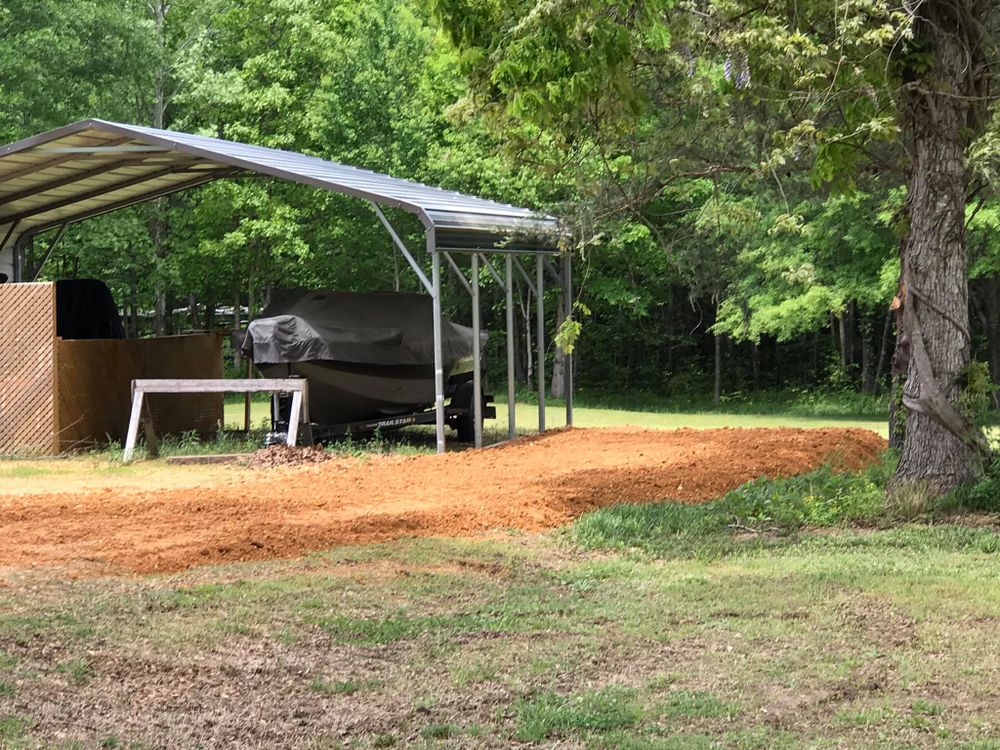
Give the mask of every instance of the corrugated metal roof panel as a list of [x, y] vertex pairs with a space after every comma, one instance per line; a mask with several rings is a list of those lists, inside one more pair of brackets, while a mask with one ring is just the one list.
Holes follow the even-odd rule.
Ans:
[[[535, 211], [345, 165], [302, 154], [190, 134], [96, 120], [88, 120], [0, 148], [0, 240], [4, 224], [19, 219], [18, 233], [91, 216], [104, 205], [109, 211], [130, 200], [137, 203], [195, 181], [189, 169], [192, 159], [306, 184], [401, 208], [419, 216], [426, 227], [461, 235], [466, 243], [476, 244], [477, 233], [484, 249], [505, 243], [523, 243], [525, 247], [557, 249], [561, 234], [557, 220]], [[232, 176], [232, 170], [215, 176]], [[202, 183], [213, 175], [202, 175]]]

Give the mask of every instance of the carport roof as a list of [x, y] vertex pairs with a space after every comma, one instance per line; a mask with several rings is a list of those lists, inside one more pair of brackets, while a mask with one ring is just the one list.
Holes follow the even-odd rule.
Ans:
[[438, 247], [458, 249], [517, 249], [552, 252], [558, 250], [562, 233], [555, 218], [534, 211], [472, 196], [296, 153], [191, 134], [90, 119], [0, 147], [0, 249], [15, 237], [75, 222], [216, 180], [252, 172], [342, 193], [416, 214], [427, 229], [434, 229]]

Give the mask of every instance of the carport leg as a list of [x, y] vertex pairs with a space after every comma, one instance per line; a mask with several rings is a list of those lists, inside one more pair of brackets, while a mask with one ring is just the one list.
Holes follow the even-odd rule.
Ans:
[[515, 355], [514, 328], [513, 283], [513, 259], [511, 254], [507, 253], [505, 257], [506, 270], [506, 316], [507, 372], [508, 427], [509, 438], [514, 439], [516, 435]]
[[444, 453], [446, 448], [445, 441], [445, 417], [441, 311], [441, 263], [439, 254], [436, 248], [436, 239], [434, 229], [430, 227], [427, 231], [427, 247], [431, 255], [432, 267], [432, 290], [435, 394], [436, 428], [436, 449], [438, 453]]
[[133, 395], [132, 408], [123, 456], [123, 462], [128, 464], [132, 460], [137, 440], [143, 402], [143, 393], [141, 389], [135, 389]]
[[[573, 426], [573, 353], [567, 351], [564, 362], [564, 380], [566, 415], [566, 426]], [[568, 321], [572, 316], [574, 307], [572, 293], [572, 256], [567, 250], [563, 257], [563, 280], [565, 311], [565, 317]]]
[[482, 383], [481, 374], [480, 303], [479, 254], [474, 252], [471, 257], [471, 276], [473, 339], [473, 404], [474, 430], [474, 445], [478, 448], [482, 448]]
[[538, 432], [544, 432], [546, 428], [545, 401], [545, 388], [546, 384], [545, 369], [544, 294], [544, 270], [543, 259], [541, 255], [536, 255], [536, 307], [537, 329], [536, 337], [537, 351], [538, 399]]

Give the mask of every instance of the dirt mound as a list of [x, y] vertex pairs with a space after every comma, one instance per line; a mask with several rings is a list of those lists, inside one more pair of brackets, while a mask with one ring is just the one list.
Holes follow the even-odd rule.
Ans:
[[255, 452], [242, 463], [249, 468], [273, 468], [283, 466], [296, 466], [306, 464], [317, 464], [331, 459], [332, 455], [322, 447], [301, 446], [297, 447], [292, 447], [285, 445], [272, 445]]
[[714, 498], [758, 476], [789, 476], [829, 462], [843, 469], [862, 467], [884, 449], [885, 440], [867, 430], [742, 429], [660, 431], [571, 429], [520, 440], [499, 448], [442, 455], [372, 457], [366, 460], [339, 458], [322, 463], [248, 473], [226, 484], [144, 492], [99, 491], [80, 494], [50, 494], [0, 498], [0, 566], [59, 565], [73, 576], [174, 571], [208, 563], [289, 557], [337, 545], [389, 540], [409, 536], [475, 536], [510, 527], [532, 532], [557, 527], [594, 508], [621, 502], [645, 502], [668, 499], [692, 502]]

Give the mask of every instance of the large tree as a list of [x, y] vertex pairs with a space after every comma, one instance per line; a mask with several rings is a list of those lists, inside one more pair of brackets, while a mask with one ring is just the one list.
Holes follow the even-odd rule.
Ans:
[[[974, 476], [984, 439], [959, 404], [970, 353], [964, 221], [969, 185], [966, 149], [984, 126], [990, 74], [994, 66], [992, 5], [984, 0], [923, 0], [892, 8], [875, 0], [780, 3], [719, 0], [676, 4], [659, 0], [557, 2], [465, 0], [436, 0], [438, 14], [465, 55], [467, 69], [485, 108], [508, 118], [529, 119], [567, 134], [567, 138], [598, 143], [612, 171], [625, 160], [640, 161], [653, 173], [639, 199], [651, 201], [676, 178], [700, 171], [713, 179], [730, 172], [751, 171], [779, 186], [795, 170], [809, 171], [814, 181], [848, 191], [880, 174], [905, 173], [908, 194], [900, 219], [899, 347], [894, 361], [903, 381], [902, 402], [907, 410], [905, 436], [895, 486], [916, 482], [941, 492]], [[777, 229], [797, 221], [788, 209], [774, 219]], [[692, 103], [699, 105], [693, 117], [683, 118]], [[635, 211], [636, 200], [620, 204]]]

